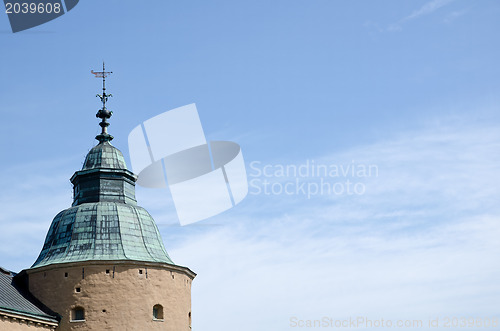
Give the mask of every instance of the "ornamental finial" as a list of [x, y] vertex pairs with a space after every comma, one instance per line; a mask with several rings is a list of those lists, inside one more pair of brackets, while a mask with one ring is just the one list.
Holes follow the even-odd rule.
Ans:
[[99, 124], [102, 128], [102, 132], [95, 138], [100, 142], [109, 141], [113, 139], [113, 137], [107, 133], [107, 128], [110, 124], [106, 121], [112, 116], [112, 112], [106, 108], [106, 103], [109, 97], [112, 97], [112, 94], [106, 94], [105, 81], [106, 77], [113, 72], [105, 72], [105, 64], [103, 61], [103, 68], [102, 72], [95, 72], [91, 69], [91, 73], [95, 75], [96, 78], [102, 78], [103, 82], [102, 90], [102, 94], [98, 94], [95, 96], [99, 97], [102, 103], [102, 108], [97, 111], [96, 117], [103, 119]]

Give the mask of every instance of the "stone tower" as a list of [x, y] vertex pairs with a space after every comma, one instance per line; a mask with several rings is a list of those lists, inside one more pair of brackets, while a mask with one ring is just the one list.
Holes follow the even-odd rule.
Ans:
[[106, 109], [105, 102], [110, 95], [106, 95], [103, 84], [102, 107], [96, 115], [101, 118], [102, 133], [96, 137], [99, 142], [87, 155], [82, 169], [71, 176], [74, 192], [73, 206], [56, 215], [48, 231], [41, 253], [31, 268], [25, 270], [29, 291], [49, 308], [62, 317], [56, 330], [66, 331], [71, 330], [156, 330], [189, 331], [191, 327], [191, 284], [196, 274], [189, 269], [174, 264], [165, 250], [160, 234], [154, 220], [145, 209], [137, 205], [135, 194], [135, 182], [137, 178], [127, 167], [122, 153], [109, 142], [114, 138], [106, 132], [111, 112]]

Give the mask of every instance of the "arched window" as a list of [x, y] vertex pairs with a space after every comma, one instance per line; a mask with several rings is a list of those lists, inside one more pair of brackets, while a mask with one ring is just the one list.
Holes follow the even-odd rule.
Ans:
[[76, 307], [72, 309], [71, 314], [71, 321], [84, 321], [85, 319], [85, 315], [84, 308], [80, 307]]
[[153, 318], [158, 320], [162, 320], [164, 319], [163, 312], [163, 308], [160, 304], [156, 304], [158, 305], [153, 306]]

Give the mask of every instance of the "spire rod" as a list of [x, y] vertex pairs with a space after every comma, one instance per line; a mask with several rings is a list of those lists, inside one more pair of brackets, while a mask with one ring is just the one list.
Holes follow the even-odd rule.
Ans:
[[113, 72], [105, 72], [105, 64], [103, 61], [103, 68], [102, 72], [95, 72], [91, 69], [91, 73], [95, 75], [96, 78], [102, 78], [103, 81], [102, 94], [98, 94], [95, 96], [99, 97], [102, 103], [102, 108], [97, 111], [96, 117], [103, 119], [99, 124], [102, 128], [102, 132], [95, 138], [100, 142], [110, 141], [114, 138], [107, 133], [107, 128], [110, 124], [106, 121], [112, 116], [112, 111], [109, 111], [106, 107], [106, 103], [109, 97], [112, 97], [112, 94], [106, 94], [106, 90], [105, 83], [106, 77]]

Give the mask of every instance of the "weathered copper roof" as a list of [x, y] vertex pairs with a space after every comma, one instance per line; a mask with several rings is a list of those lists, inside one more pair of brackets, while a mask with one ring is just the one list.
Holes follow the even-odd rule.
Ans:
[[82, 170], [94, 169], [98, 168], [121, 169], [127, 169], [125, 161], [123, 155], [120, 150], [111, 145], [111, 143], [107, 141], [104, 141], [91, 149], [87, 155], [85, 159], [84, 164]]
[[127, 260], [168, 263], [173, 264], [165, 249], [159, 232], [154, 220], [146, 210], [136, 205], [135, 194], [135, 186], [136, 176], [127, 169], [122, 153], [107, 141], [101, 141], [98, 145], [91, 149], [87, 156], [82, 170], [76, 172], [70, 179], [74, 186], [74, 198], [73, 207], [62, 211], [54, 218], [47, 234], [43, 248], [38, 258], [31, 268], [60, 263], [95, 260]]

